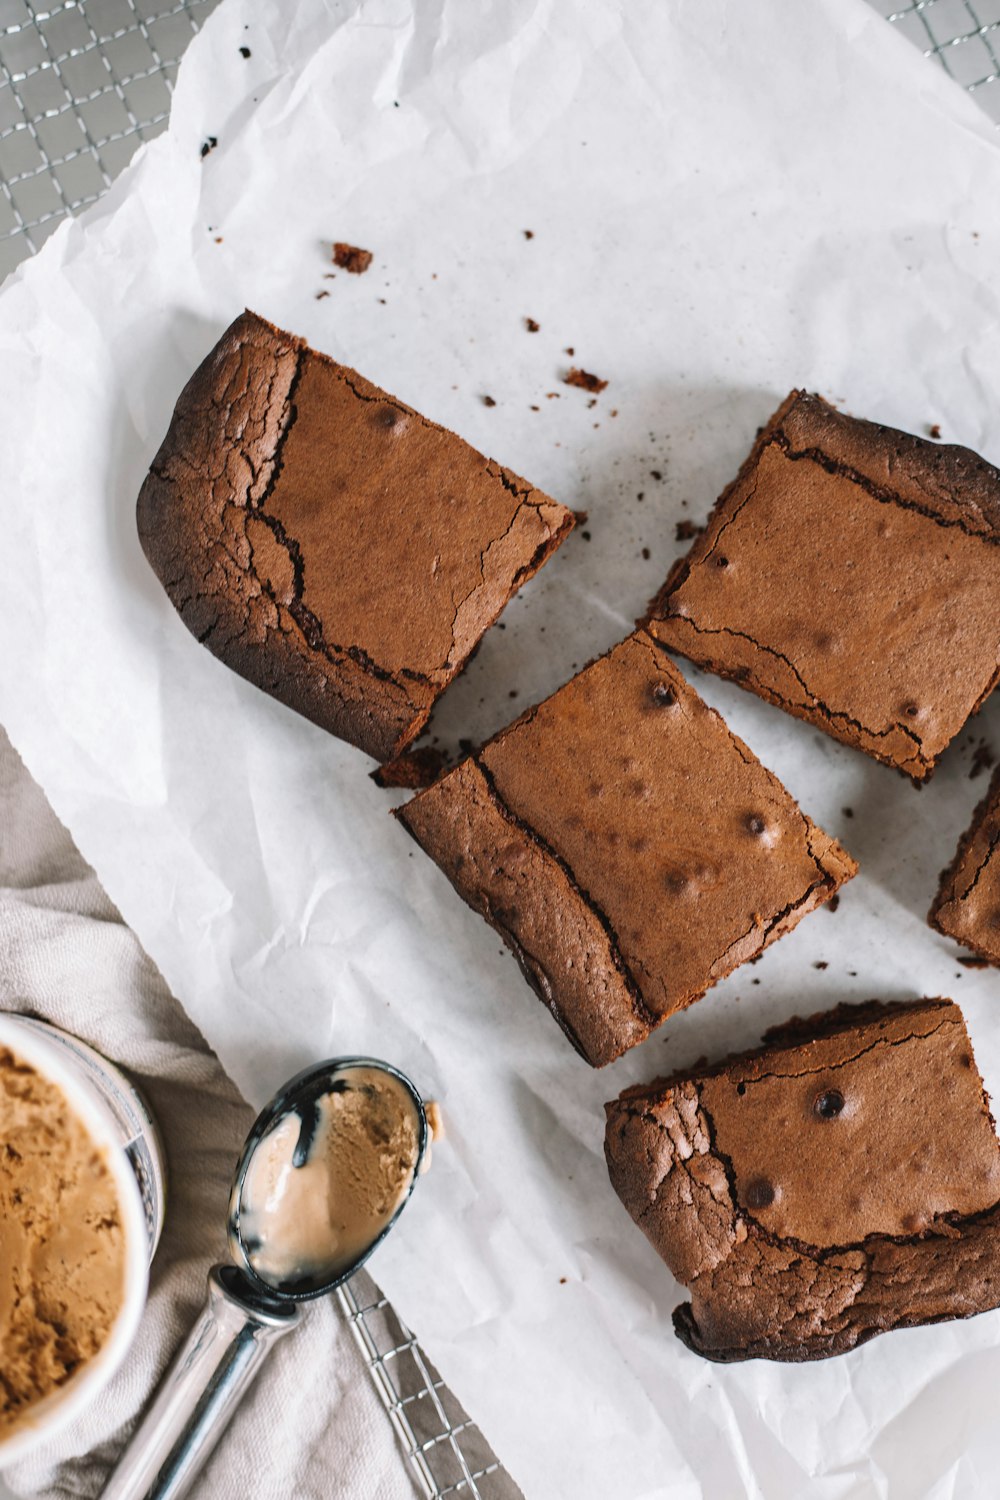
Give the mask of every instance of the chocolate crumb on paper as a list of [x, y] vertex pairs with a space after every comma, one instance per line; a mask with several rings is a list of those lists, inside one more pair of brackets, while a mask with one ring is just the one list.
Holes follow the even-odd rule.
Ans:
[[692, 540], [703, 533], [705, 528], [686, 518], [676, 523], [675, 538], [679, 542]]
[[244, 45], [245, 46], [240, 46], [239, 51], [241, 57], [245, 60], [251, 59], [251, 49]]
[[218, 145], [218, 138], [214, 136], [209, 136], [202, 144], [200, 148], [200, 155], [202, 159], [206, 158]]
[[969, 772], [969, 780], [976, 779], [985, 770], [992, 766], [996, 760], [995, 753], [984, 739], [979, 743], [972, 756]]
[[831, 897], [827, 904], [826, 909], [832, 913], [838, 909], [840, 902], [840, 897], [839, 893]]
[[940, 440], [941, 436], [941, 429], [940, 424], [935, 423], [928, 426], [928, 434], [931, 439]]
[[371, 772], [371, 779], [381, 788], [400, 788], [417, 790], [430, 786], [449, 765], [449, 757], [444, 750], [430, 745], [406, 751], [394, 760]]
[[368, 271], [373, 259], [373, 253], [368, 250], [342, 242], [334, 242], [332, 248], [332, 257], [333, 263], [342, 269], [352, 274], [360, 275]]
[[573, 366], [563, 378], [565, 384], [582, 389], [593, 394], [598, 394], [607, 388], [608, 381], [579, 367]]
[[524, 320], [525, 327], [528, 332], [533, 333], [540, 331], [540, 323], [534, 319], [526, 316]]
[[485, 394], [480, 397], [483, 405], [490, 408], [495, 407], [497, 404], [496, 400], [490, 395]]

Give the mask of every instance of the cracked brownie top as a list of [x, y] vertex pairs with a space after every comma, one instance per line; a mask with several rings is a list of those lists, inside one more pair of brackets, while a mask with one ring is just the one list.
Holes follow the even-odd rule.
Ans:
[[996, 684], [1000, 655], [1000, 473], [965, 448], [943, 446], [840, 414], [817, 396], [794, 391], [766, 425], [734, 483], [720, 496], [705, 532], [672, 571], [650, 611], [648, 630], [665, 644], [920, 781], [930, 774], [939, 755]]
[[806, 817], [779, 782], [706, 706], [651, 637], [641, 630], [592, 664], [546, 701], [528, 712], [397, 813], [467, 901], [491, 922], [515, 951], [528, 978], [590, 1061], [601, 1065], [645, 1037], [665, 1016], [698, 998], [708, 987], [789, 929], [856, 871], [850, 856]]
[[573, 513], [356, 374], [248, 312], [235, 321], [186, 387], [138, 500], [138, 523], [142, 547], [186, 624], [220, 659], [279, 699], [383, 761], [394, 758], [420, 730], [432, 706], [517, 588], [538, 569], [573, 526]]
[[951, 865], [944, 871], [928, 919], [931, 926], [961, 943], [989, 962], [1000, 964], [1000, 801], [1000, 771], [1000, 767], [993, 774], [986, 796], [975, 809], [970, 825], [960, 841]]
[[949, 1000], [925, 1000], [912, 1004], [846, 1006], [769, 1033], [762, 1048], [664, 1081], [629, 1089], [607, 1107], [606, 1152], [612, 1183], [628, 1210], [693, 1298], [674, 1315], [677, 1332], [690, 1346], [712, 1358], [809, 1359], [843, 1351], [888, 1328], [971, 1314], [1000, 1304], [1000, 1149], [960, 1009]]

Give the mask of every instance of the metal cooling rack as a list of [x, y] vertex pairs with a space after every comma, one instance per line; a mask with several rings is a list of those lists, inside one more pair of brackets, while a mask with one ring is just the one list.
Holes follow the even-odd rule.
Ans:
[[968, 90], [996, 123], [1000, 124], [1000, 0], [911, 0], [904, 4], [887, 0], [869, 0], [873, 7], [895, 25], [929, 57], [938, 61], [955, 80]]
[[185, 47], [218, 0], [53, 0], [44, 8], [23, 0], [0, 0], [0, 278], [41, 245], [63, 217], [95, 201], [131, 158], [140, 143], [160, 133], [168, 117], [172, 85]]
[[[140, 143], [159, 135], [168, 117], [172, 84], [187, 44], [218, 0], [52, 0], [44, 9], [25, 0], [0, 0], [0, 281], [24, 258], [36, 251], [63, 218], [95, 201], [131, 158]], [[518, 1500], [520, 1494], [484, 1439], [369, 1276], [361, 1271], [340, 1293], [341, 1307], [354, 1332], [419, 1486], [430, 1500]], [[1000, 124], [1000, 0], [870, 0], [874, 7], [975, 96], [989, 115]]]
[[475, 1423], [471, 1421], [424, 1353], [420, 1345], [363, 1269], [338, 1291], [340, 1303], [364, 1355], [377, 1388], [416, 1477], [426, 1497], [453, 1497], [463, 1500], [523, 1500], [522, 1493], [505, 1472]]

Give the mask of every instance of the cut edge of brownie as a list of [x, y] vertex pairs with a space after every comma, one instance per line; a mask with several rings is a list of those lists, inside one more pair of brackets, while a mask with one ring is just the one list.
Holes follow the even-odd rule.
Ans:
[[[948, 908], [957, 905], [965, 900], [1000, 844], [1000, 765], [993, 773], [985, 794], [975, 808], [968, 826], [960, 838], [954, 857], [941, 873], [937, 891], [927, 917], [928, 925], [941, 934], [952, 939], [993, 966], [1000, 966], [1000, 949], [991, 951], [976, 940], [974, 936], [959, 930], [955, 921], [949, 922]], [[992, 816], [997, 825], [989, 837], [988, 847], [971, 880], [959, 892], [957, 885], [962, 867], [970, 855], [978, 836]]]
[[[707, 1065], [701, 1061], [666, 1078], [628, 1088], [606, 1105], [605, 1154], [612, 1185], [627, 1210], [682, 1285], [695, 1295], [672, 1312], [675, 1333], [690, 1350], [714, 1362], [731, 1363], [756, 1358], [796, 1363], [823, 1359], [859, 1347], [882, 1332], [972, 1316], [1000, 1305], [1000, 1200], [974, 1213], [945, 1213], [914, 1234], [873, 1233], [852, 1244], [817, 1247], [769, 1233], [740, 1200], [733, 1163], [716, 1145], [713, 1120], [702, 1102], [699, 1083], [817, 1041], [909, 1014], [946, 1013], [938, 1025], [959, 1024], [968, 1040], [964, 1016], [954, 1000], [941, 997], [907, 1001], [871, 1001], [795, 1018], [766, 1030], [761, 1045]], [[669, 1134], [673, 1155], [666, 1176], [679, 1164], [688, 1179], [677, 1211], [691, 1211], [694, 1239], [702, 1229], [699, 1214], [717, 1231], [728, 1226], [730, 1250], [699, 1265], [697, 1251], [688, 1266], [680, 1266], [642, 1221], [667, 1180], [663, 1175], [643, 1209], [638, 1201], [649, 1192], [648, 1177], [654, 1160], [650, 1143], [642, 1157], [615, 1149], [629, 1122]], [[778, 1320], [786, 1313], [790, 1337], [782, 1326], [735, 1343], [722, 1318], [720, 1339], [706, 1338], [698, 1322], [699, 1277], [709, 1279], [735, 1246], [748, 1247], [749, 1265], [741, 1274], [747, 1297], [772, 1277], [771, 1310]], [[832, 1312], [832, 1325], [810, 1330], [806, 1303], [816, 1286]], [[969, 1044], [966, 1064], [976, 1077], [982, 1110], [996, 1139], [991, 1104]], [[683, 1117], [675, 1107], [673, 1127], [653, 1118], [647, 1108], [669, 1104], [668, 1094], [680, 1101]], [[800, 1307], [791, 1309], [777, 1282], [803, 1277]], [[689, 1137], [701, 1131], [701, 1158], [694, 1156]], [[932, 1311], [922, 1308], [935, 1294], [943, 1302]], [[967, 1247], [968, 1253], [956, 1272], [955, 1256]], [[712, 1248], [705, 1229], [700, 1252]], [[891, 1306], [895, 1293], [903, 1305]]]
[[[577, 523], [573, 512], [487, 456], [479, 455], [489, 475], [518, 499], [518, 511], [528, 505], [543, 518], [547, 533], [505, 586], [497, 608], [484, 610], [471, 646], [456, 653], [456, 641], [442, 666], [429, 673], [386, 671], [360, 647], [327, 642], [320, 621], [304, 606], [302, 560], [297, 542], [265, 508], [281, 473], [283, 447], [294, 424], [294, 392], [308, 356], [333, 369], [361, 399], [377, 399], [471, 449], [460, 436], [416, 411], [302, 339], [247, 309], [227, 328], [186, 383], [177, 400], [164, 439], [151, 464], [136, 503], [137, 528], [143, 552], [189, 631], [225, 664], [277, 700], [386, 764], [396, 759], [424, 729], [436, 701], [468, 663], [476, 647], [521, 586], [536, 574]], [[261, 346], [274, 361], [274, 374], [237, 431], [227, 430], [235, 403], [249, 392], [237, 391], [225, 407], [218, 399], [223, 364], [247, 345]], [[198, 492], [218, 480], [208, 459], [217, 449], [237, 454], [232, 464], [245, 484], [217, 505], [221, 515], [213, 531], [197, 502]], [[281, 574], [279, 586], [268, 575], [267, 560]], [[266, 559], [260, 573], [255, 566], [255, 549]], [[177, 493], [186, 485], [195, 492], [192, 501]]]
[[892, 1017], [902, 1011], [918, 1013], [951, 1007], [956, 1003], [945, 997], [924, 997], [915, 1001], [885, 1001], [873, 999], [862, 1002], [841, 1002], [832, 1008], [805, 1016], [796, 1015], [765, 1030], [758, 1045], [725, 1056], [714, 1064], [702, 1059], [666, 1075], [660, 1075], [646, 1083], [635, 1084], [624, 1089], [615, 1100], [605, 1105], [606, 1112], [625, 1101], [651, 1098], [696, 1076], [700, 1079], [721, 1076], [743, 1065], [755, 1062], [765, 1055], [826, 1038]]
[[[713, 528], [734, 494], [753, 472], [766, 448], [775, 443], [786, 454], [791, 446], [783, 428], [797, 408], [807, 407], [831, 427], [843, 427], [850, 437], [864, 430], [877, 454], [894, 447], [890, 464], [908, 495], [890, 491], [862, 471], [817, 449], [795, 450], [793, 457], [808, 457], [829, 471], [841, 474], [882, 501], [914, 510], [940, 525], [951, 526], [1000, 544], [1000, 471], [969, 448], [953, 444], [941, 445], [888, 426], [841, 413], [821, 396], [797, 388], [792, 390], [758, 433], [750, 451], [733, 480], [723, 489], [688, 552], [674, 562], [666, 579], [638, 623], [652, 632], [661, 643], [704, 669], [733, 682], [805, 722], [813, 722], [842, 743], [861, 750], [921, 785], [932, 775], [942, 752], [925, 756], [919, 739], [908, 725], [892, 726], [916, 746], [913, 755], [903, 758], [884, 749], [885, 732], [868, 729], [844, 713], [832, 710], [818, 698], [807, 704], [794, 703], [758, 677], [751, 666], [728, 664], [680, 639], [682, 619], [667, 612], [667, 600], [686, 581], [692, 565], [716, 546]], [[929, 467], [934, 484], [961, 491], [956, 499], [933, 494], [908, 467], [913, 454]], [[965, 721], [978, 711], [1000, 681], [1000, 664], [985, 684]]]
[[[709, 704], [704, 707], [720, 723], [742, 759], [754, 761], [777, 784], [803, 823], [806, 847], [818, 877], [792, 902], [765, 925], [753, 928], [712, 961], [707, 985], [690, 991], [667, 1011], [658, 1014], [647, 1003], [623, 955], [612, 923], [579, 882], [565, 860], [503, 800], [481, 755], [536, 715], [565, 685], [527, 709], [408, 802], [390, 811], [444, 873], [462, 899], [498, 933], [513, 953], [529, 985], [547, 1007], [581, 1056], [594, 1067], [602, 1068], [645, 1039], [673, 1015], [690, 1007], [726, 976], [793, 929], [801, 919], [830, 899], [858, 871], [858, 864], [839, 842], [812, 821], [789, 793]], [[519, 857], [530, 864], [539, 883], [547, 880], [560, 892], [565, 923], [558, 942], [577, 942], [579, 958], [566, 968], [573, 978], [564, 980], [557, 997], [541, 951], [548, 904], [540, 914], [531, 904], [512, 900], [511, 877], [494, 861], [482, 869], [467, 867], [466, 849], [474, 845], [482, 852], [490, 845], [485, 829], [490, 823], [507, 848], [519, 848]], [[453, 826], [464, 816], [463, 835], [446, 854], [440, 816], [427, 811], [443, 798]], [[680, 677], [664, 646], [641, 629], [625, 640], [641, 639], [666, 669]], [[615, 1015], [595, 1014], [594, 987], [615, 997]], [[626, 643], [621, 642], [587, 662], [570, 682]], [[437, 840], [427, 838], [430, 820], [436, 821]], [[479, 802], [475, 830], [470, 815]]]

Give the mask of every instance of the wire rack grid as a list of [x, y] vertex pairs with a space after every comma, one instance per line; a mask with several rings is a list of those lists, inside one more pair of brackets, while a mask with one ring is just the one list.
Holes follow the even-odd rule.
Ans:
[[[219, 0], [52, 0], [44, 9], [25, 0], [0, 0], [0, 282], [23, 259], [37, 250], [62, 219], [96, 201], [142, 143], [160, 133], [168, 118], [172, 85], [185, 47]], [[371, 1278], [362, 1271], [340, 1293], [341, 1308], [359, 1343], [380, 1396], [407, 1455], [417, 1485], [430, 1500], [518, 1500], [520, 1493], [486, 1442]], [[1000, 125], [1000, 0], [869, 0], [872, 5], [969, 91]]]
[[937, 60], [953, 78], [971, 93], [996, 123], [1000, 124], [1000, 0], [909, 0], [901, 5], [900, 0], [870, 0], [876, 9], [895, 25], [929, 57]]

